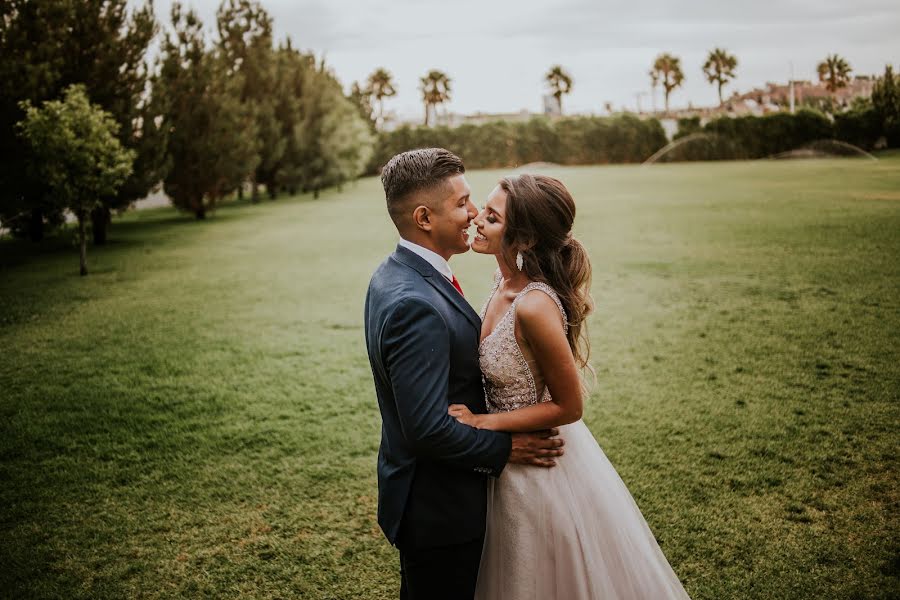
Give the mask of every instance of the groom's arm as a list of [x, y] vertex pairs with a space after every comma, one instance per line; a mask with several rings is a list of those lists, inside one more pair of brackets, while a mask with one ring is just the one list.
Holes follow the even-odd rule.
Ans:
[[384, 364], [391, 382], [400, 424], [405, 438], [416, 454], [445, 462], [457, 467], [498, 476], [510, 457], [511, 439], [509, 434], [474, 429], [458, 422], [447, 413], [450, 354], [450, 334], [445, 321], [438, 311], [425, 300], [417, 298], [406, 298], [398, 303], [385, 323], [381, 341]]

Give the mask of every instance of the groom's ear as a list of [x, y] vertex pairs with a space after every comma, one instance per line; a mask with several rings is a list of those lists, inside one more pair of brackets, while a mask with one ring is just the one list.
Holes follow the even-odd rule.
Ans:
[[432, 212], [430, 208], [423, 205], [418, 205], [413, 212], [413, 222], [417, 228], [426, 231], [431, 231], [432, 227]]

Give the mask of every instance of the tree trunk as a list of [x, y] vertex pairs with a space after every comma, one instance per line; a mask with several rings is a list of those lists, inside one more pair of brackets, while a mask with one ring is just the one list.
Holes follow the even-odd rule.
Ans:
[[722, 95], [722, 83], [723, 82], [719, 81], [718, 86], [718, 94], [720, 102], [720, 107], [724, 105], [724, 103]]
[[34, 208], [31, 212], [28, 229], [29, 233], [29, 237], [32, 242], [38, 242], [42, 241], [44, 236], [43, 217], [43, 211], [39, 208]]
[[87, 217], [86, 212], [82, 209], [77, 212], [79, 237], [80, 253], [80, 275], [85, 277], [88, 273], [86, 254], [86, 231], [85, 222]]
[[271, 185], [267, 185], [267, 192], [270, 199], [271, 200], [275, 200], [277, 197], [277, 188], [278, 187], [273, 184]]
[[243, 201], [244, 197], [244, 193], [243, 184], [240, 184], [238, 188], [238, 199]]
[[206, 211], [205, 207], [201, 206], [199, 208], [195, 209], [195, 216], [197, 220], [204, 220], [206, 217]]
[[425, 121], [424, 123], [425, 127], [429, 127], [429, 105], [426, 101], [425, 106]]
[[94, 245], [105, 245], [107, 241], [107, 233], [111, 218], [111, 214], [109, 208], [103, 206], [92, 209], [90, 216], [91, 216]]
[[319, 188], [317, 187], [316, 186], [313, 190], [313, 197], [314, 199], [318, 199], [319, 197]]
[[251, 183], [251, 190], [252, 188], [251, 197], [251, 201], [255, 204], [259, 202], [259, 198], [258, 183], [254, 178]]

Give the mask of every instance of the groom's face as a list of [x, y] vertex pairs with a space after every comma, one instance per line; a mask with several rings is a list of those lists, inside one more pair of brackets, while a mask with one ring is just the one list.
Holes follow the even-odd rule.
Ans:
[[448, 185], [439, 188], [445, 196], [434, 203], [430, 216], [432, 228], [431, 233], [432, 240], [438, 251], [445, 259], [449, 259], [452, 255], [466, 252], [469, 248], [469, 239], [468, 230], [472, 220], [477, 214], [477, 210], [470, 198], [470, 189], [464, 175], [460, 174], [447, 179]]

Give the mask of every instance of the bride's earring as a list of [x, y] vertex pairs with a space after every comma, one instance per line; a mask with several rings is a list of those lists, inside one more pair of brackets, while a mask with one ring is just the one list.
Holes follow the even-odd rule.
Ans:
[[517, 252], [516, 259], [516, 266], [520, 272], [523, 268], [523, 257], [521, 252]]

